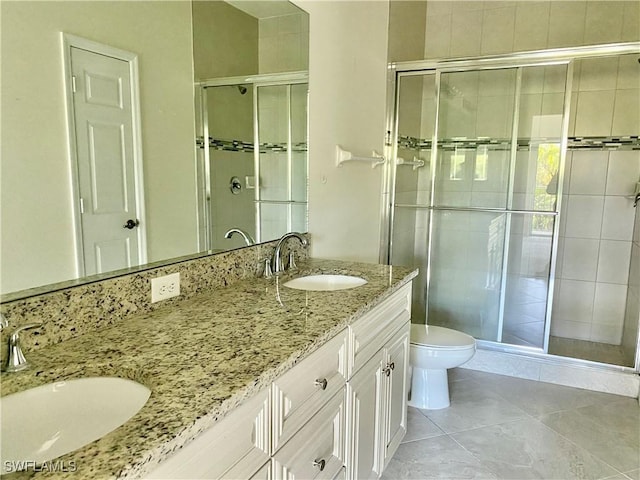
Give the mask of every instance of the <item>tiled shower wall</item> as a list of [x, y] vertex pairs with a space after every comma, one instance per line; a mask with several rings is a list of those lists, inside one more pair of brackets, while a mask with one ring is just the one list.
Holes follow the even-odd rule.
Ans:
[[[640, 152], [570, 152], [567, 160], [558, 269], [559, 280], [556, 284], [554, 326], [551, 334], [619, 344], [622, 333], [638, 329], [637, 308], [624, 317], [628, 279], [630, 304], [639, 296], [637, 285], [640, 273], [629, 272], [631, 253], [631, 231], [633, 227], [632, 186], [639, 178]], [[414, 2], [400, 2], [391, 6], [390, 43], [389, 60], [396, 61], [473, 56], [542, 49], [640, 40], [640, 3], [633, 1], [538, 1], [524, 2], [502, 1], [427, 1], [426, 6], [426, 22], [410, 21], [409, 14], [418, 15], [422, 12]], [[636, 55], [621, 58], [576, 62], [571, 108], [570, 135], [638, 135], [640, 131], [639, 112], [640, 95]], [[416, 175], [405, 175], [404, 169], [399, 178], [397, 191], [408, 200], [420, 192]], [[418, 44], [420, 37], [425, 39], [422, 56]], [[640, 259], [640, 251], [634, 247], [635, 258]], [[415, 231], [408, 232], [407, 238], [413, 238]], [[424, 242], [415, 242], [418, 251]], [[419, 118], [412, 127], [420, 128]], [[634, 343], [637, 334], [630, 332]], [[412, 29], [414, 35], [408, 35], [407, 29]], [[393, 38], [403, 40], [395, 45]]]
[[[291, 14], [259, 19], [259, 73], [264, 74], [308, 70], [309, 32], [309, 17], [305, 12]], [[306, 125], [306, 86], [291, 86], [291, 112], [287, 111], [287, 94], [285, 86], [264, 87], [259, 90], [260, 142], [286, 144], [288, 125], [291, 121], [293, 143], [306, 143], [307, 130]], [[288, 200], [288, 170], [291, 168], [292, 198], [297, 201], [306, 201], [307, 181], [306, 152], [295, 151], [291, 153], [291, 166], [286, 152], [271, 151], [260, 155], [260, 189], [261, 199], [281, 201]], [[260, 230], [262, 240], [276, 238], [289, 231], [307, 231], [307, 210], [305, 205], [267, 204], [262, 203], [261, 207]], [[290, 224], [282, 219], [292, 218]], [[289, 208], [293, 209], [289, 216]]]
[[[569, 152], [565, 168], [564, 195], [561, 209], [559, 247], [556, 275], [557, 279], [555, 293], [551, 332], [554, 336], [620, 345], [624, 328], [635, 214], [633, 199], [636, 182], [640, 181], [640, 151], [577, 151]], [[584, 60], [575, 63], [572, 91], [572, 110], [569, 135], [578, 136], [638, 135], [640, 131], [640, 73], [636, 55]]]
[[640, 4], [634, 1], [553, 1], [427, 1], [427, 8], [425, 53], [424, 58], [443, 58], [495, 54], [551, 48], [630, 41], [637, 41], [640, 37]]
[[588, 152], [577, 151], [569, 153], [565, 170], [565, 186], [562, 207], [553, 314], [550, 334], [557, 336], [620, 345], [623, 329], [635, 213], [632, 196], [635, 183], [640, 177], [640, 151], [600, 151]]
[[[254, 176], [254, 163], [253, 152], [221, 150], [210, 147], [209, 151], [212, 168], [211, 181], [211, 224], [212, 246], [214, 251], [225, 250], [245, 246], [242, 238], [237, 235], [228, 240], [224, 235], [230, 228], [241, 228], [255, 238], [256, 234], [254, 199], [255, 192], [246, 182]], [[228, 141], [235, 140], [249, 143], [253, 142], [253, 90], [251, 85], [247, 84], [247, 92], [243, 94], [234, 86], [213, 87], [207, 89], [209, 128], [209, 135], [214, 138]], [[242, 189], [234, 194], [229, 187], [232, 177], [236, 177], [241, 181]]]
[[307, 14], [302, 12], [293, 14], [259, 19], [259, 74], [276, 73], [290, 71], [303, 71], [308, 70], [309, 30], [309, 18]]

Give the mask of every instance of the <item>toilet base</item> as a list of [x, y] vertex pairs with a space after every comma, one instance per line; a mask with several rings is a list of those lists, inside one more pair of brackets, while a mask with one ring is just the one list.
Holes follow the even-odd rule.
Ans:
[[416, 408], [433, 410], [446, 408], [450, 406], [449, 391], [447, 369], [430, 370], [412, 367], [411, 378], [411, 387], [410, 398], [408, 405]]

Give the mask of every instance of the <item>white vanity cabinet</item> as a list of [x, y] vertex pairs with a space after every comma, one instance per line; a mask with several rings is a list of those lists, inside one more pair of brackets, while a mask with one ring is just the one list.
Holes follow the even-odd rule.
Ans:
[[344, 330], [273, 382], [271, 387], [248, 400], [181, 450], [160, 464], [158, 468], [148, 475], [146, 479], [289, 479], [328, 479], [339, 478], [345, 462], [345, 386], [347, 367], [347, 329]]
[[411, 285], [405, 287], [388, 299], [380, 306], [350, 326], [351, 364], [352, 375], [347, 382], [348, 411], [347, 418], [347, 452], [346, 473], [348, 479], [375, 479], [380, 476], [405, 435], [407, 426], [407, 407], [410, 319]]
[[269, 450], [271, 425], [270, 402], [270, 390], [266, 389], [245, 402], [213, 427], [207, 430], [185, 447], [161, 463], [151, 474], [147, 475], [146, 479], [203, 479], [226, 478], [265, 478], [258, 474], [270, 460]]
[[378, 479], [406, 432], [407, 375], [409, 351], [411, 284], [407, 284], [273, 382], [269, 388], [248, 400], [215, 425], [160, 465], [147, 479], [192, 479], [241, 478], [266, 480], [327, 479]]

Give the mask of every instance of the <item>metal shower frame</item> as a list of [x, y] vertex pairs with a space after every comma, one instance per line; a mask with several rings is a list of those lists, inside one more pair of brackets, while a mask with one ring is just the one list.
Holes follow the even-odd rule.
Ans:
[[[252, 117], [254, 152], [254, 170], [256, 195], [254, 200], [256, 215], [256, 226], [260, 225], [260, 203], [277, 203], [289, 205], [289, 222], [291, 218], [291, 209], [293, 204], [305, 204], [309, 202], [275, 201], [265, 201], [259, 198], [260, 187], [259, 183], [260, 173], [260, 156], [259, 141], [258, 88], [270, 86], [288, 86], [288, 103], [290, 103], [290, 86], [296, 84], [307, 84], [309, 80], [308, 72], [304, 71], [293, 72], [217, 78], [196, 82], [196, 111], [202, 128], [204, 145], [203, 157], [204, 167], [202, 173], [202, 180], [197, 182], [197, 184], [203, 183], [204, 197], [198, 201], [198, 218], [202, 224], [198, 224], [199, 240], [202, 244], [200, 250], [204, 249], [211, 252], [212, 243], [211, 234], [211, 161], [208, 145], [209, 127], [207, 95], [206, 88], [213, 87], [250, 85], [253, 92], [252, 103], [253, 119]], [[287, 147], [288, 163], [288, 185], [291, 186], [291, 146], [291, 119], [289, 114]], [[255, 240], [258, 242], [262, 241], [258, 227]], [[200, 176], [200, 169], [196, 170]]]
[[[506, 213], [505, 240], [505, 250], [503, 257], [500, 299], [499, 330], [502, 330], [507, 269], [511, 214], [515, 213], [557, 216], [561, 211], [563, 180], [567, 147], [574, 61], [582, 59], [640, 53], [640, 42], [621, 43], [541, 50], [492, 56], [426, 60], [391, 63], [388, 67], [387, 110], [386, 120], [385, 157], [392, 160], [385, 165], [383, 184], [380, 250], [380, 263], [390, 264], [393, 247], [393, 227], [395, 202], [396, 160], [398, 152], [398, 135], [400, 82], [401, 77], [435, 75], [435, 118], [430, 160], [430, 196], [429, 205], [404, 205], [408, 207], [430, 210], [446, 210]], [[510, 174], [507, 187], [508, 196], [506, 208], [458, 207], [434, 207], [436, 163], [438, 152], [438, 127], [441, 73], [494, 70], [502, 68], [515, 68], [517, 73], [511, 142]], [[557, 198], [555, 212], [511, 210], [514, 178], [514, 164], [516, 156], [519, 112], [519, 93], [522, 67], [550, 66], [553, 65], [567, 65], [567, 71], [565, 89]], [[558, 244], [559, 222], [554, 221], [548, 289], [545, 317], [544, 342], [543, 349], [483, 340], [478, 340], [478, 345], [485, 349], [544, 358], [549, 356], [548, 352]], [[566, 358], [567, 363], [580, 364], [627, 372], [640, 372], [640, 331], [636, 340], [635, 364], [634, 368], [599, 363], [580, 359]], [[433, 216], [430, 212], [428, 224], [427, 262], [426, 281], [427, 297], [425, 305], [428, 305], [433, 225]]]

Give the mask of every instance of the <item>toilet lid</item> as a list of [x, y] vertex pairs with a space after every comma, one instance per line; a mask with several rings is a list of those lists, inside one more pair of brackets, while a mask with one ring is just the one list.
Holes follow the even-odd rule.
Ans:
[[411, 343], [440, 348], [458, 348], [471, 346], [475, 344], [475, 339], [469, 335], [462, 332], [442, 327], [416, 324], [411, 324]]

